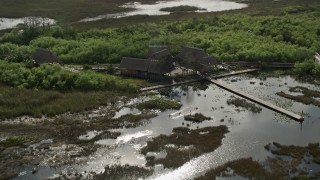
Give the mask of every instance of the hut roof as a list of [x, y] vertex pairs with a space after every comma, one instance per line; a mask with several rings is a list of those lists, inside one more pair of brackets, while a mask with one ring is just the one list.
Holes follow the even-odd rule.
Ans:
[[169, 47], [167, 46], [161, 45], [158, 45], [154, 46], [149, 46], [148, 55], [147, 53], [147, 58], [150, 59], [152, 55], [156, 53], [167, 49], [168, 51], [169, 49]]
[[212, 65], [217, 64], [217, 60], [215, 58], [211, 57], [204, 57], [201, 59], [201, 63], [207, 65]]
[[40, 48], [38, 48], [34, 54], [32, 56], [33, 59], [36, 63], [41, 64], [50, 63], [48, 64], [53, 63], [60, 63], [59, 60], [56, 55], [55, 55], [50, 51], [46, 49]]
[[133, 70], [146, 71], [148, 70], [149, 62], [147, 59], [131, 58], [127, 57], [123, 57], [119, 67], [121, 69], [128, 69]]
[[185, 61], [198, 61], [204, 57], [208, 57], [208, 56], [202, 49], [191, 47], [185, 47], [187, 46], [183, 47], [181, 51], [178, 55], [178, 57]]
[[160, 74], [164, 74], [171, 71], [172, 69], [172, 64], [166, 61], [152, 60], [143, 59], [133, 58], [123, 57], [119, 67], [121, 69], [127, 69], [134, 70], [143, 71], [151, 73]]
[[163, 49], [163, 50], [153, 53], [149, 58], [156, 60], [164, 60], [168, 58], [170, 56], [171, 56], [170, 50], [168, 49]]
[[158, 74], [164, 74], [169, 72], [172, 71], [173, 67], [172, 63], [167, 62], [167, 61], [152, 60], [150, 61], [149, 62], [148, 72]]

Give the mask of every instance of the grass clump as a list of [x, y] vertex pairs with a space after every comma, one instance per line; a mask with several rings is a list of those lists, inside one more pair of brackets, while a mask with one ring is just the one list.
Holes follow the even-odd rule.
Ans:
[[227, 126], [220, 126], [216, 127], [207, 127], [193, 130], [183, 127], [173, 128], [173, 134], [169, 135], [161, 135], [157, 137], [153, 138], [153, 140], [148, 142], [147, 146], [141, 149], [141, 153], [145, 155], [149, 152], [159, 152], [164, 150], [167, 152], [167, 156], [163, 159], [147, 158], [147, 165], [159, 164], [163, 164], [167, 168], [174, 168], [178, 167], [182, 165], [193, 158], [202, 155], [200, 154], [211, 152], [221, 145], [221, 141], [224, 136], [228, 131]]
[[123, 166], [118, 165], [110, 166], [105, 167], [105, 169], [104, 173], [100, 174], [95, 176], [94, 179], [101, 180], [109, 180], [132, 179], [136, 179], [145, 178], [153, 174], [153, 170], [148, 169], [140, 167], [135, 166], [131, 166], [127, 164]]
[[319, 164], [320, 164], [320, 150], [319, 143], [311, 143], [307, 146], [305, 147], [290, 145], [289, 146], [278, 144], [280, 143], [274, 143], [272, 144], [278, 148], [275, 150], [271, 150], [271, 151], [273, 154], [290, 156], [299, 160], [299, 161], [303, 161], [302, 160], [306, 154], [309, 154], [313, 156], [313, 162]]
[[130, 114], [124, 115], [115, 120], [114, 121], [118, 123], [118, 126], [122, 126], [127, 128], [131, 128], [136, 127], [143, 124], [143, 120], [149, 119], [157, 116], [153, 113], [144, 113], [142, 114], [136, 114], [138, 115]]
[[17, 136], [13, 136], [9, 137], [3, 141], [0, 141], [0, 146], [4, 147], [5, 148], [16, 146], [23, 146], [24, 143], [28, 142], [28, 138], [27, 137]]
[[196, 113], [193, 115], [188, 115], [184, 116], [184, 118], [186, 121], [201, 122], [207, 120], [211, 120], [211, 117], [207, 117], [200, 113]]
[[262, 108], [257, 106], [253, 103], [251, 103], [247, 101], [244, 99], [242, 99], [233, 97], [227, 100], [227, 102], [228, 105], [233, 105], [237, 107], [241, 107], [251, 111], [255, 113], [257, 113], [261, 112]]
[[162, 98], [155, 98], [157, 99], [152, 99], [138, 104], [136, 105], [137, 109], [142, 110], [147, 110], [158, 109], [162, 111], [164, 111], [168, 109], [180, 109], [182, 105], [179, 103], [175, 101], [169, 100]]
[[232, 175], [238, 174], [237, 175], [251, 179], [261, 179], [259, 178], [263, 177], [266, 179], [271, 178], [271, 174], [266, 170], [264, 169], [262, 165], [255, 161], [251, 158], [245, 158], [233, 161], [232, 161], [225, 164], [214, 169], [212, 169], [205, 173], [206, 174], [195, 179], [198, 180], [209, 180], [216, 179], [216, 177], [221, 176], [231, 176], [226, 173], [229, 169], [230, 169], [234, 170]]
[[68, 92], [62, 92], [51, 90], [40, 90], [13, 88], [15, 87], [1, 86], [0, 84], [0, 119], [19, 117], [20, 116], [26, 115], [34, 117], [40, 117], [43, 115], [52, 116], [63, 113], [68, 112], [78, 112], [92, 109], [98, 106], [105, 105], [116, 102], [116, 101], [120, 95], [124, 95], [131, 96], [130, 94], [113, 92], [107, 91], [94, 91], [84, 92], [80, 91]]

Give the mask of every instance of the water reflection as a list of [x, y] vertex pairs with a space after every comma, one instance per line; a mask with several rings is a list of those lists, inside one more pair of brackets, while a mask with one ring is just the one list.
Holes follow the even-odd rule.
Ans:
[[127, 12], [101, 15], [96, 17], [83, 19], [82, 22], [95, 21], [102, 19], [117, 18], [139, 15], [148, 15], [152, 16], [157, 15], [167, 15], [171, 12], [161, 11], [162, 8], [164, 8], [182, 6], [191, 6], [196, 7], [200, 9], [205, 9], [203, 10], [199, 10], [195, 12], [213, 12], [231, 10], [244, 8], [248, 6], [247, 4], [233, 2], [222, 0], [176, 0], [174, 1], [159, 1], [154, 4], [142, 4], [139, 2], [127, 3], [121, 6], [122, 7], [130, 9], [135, 9], [135, 10]]
[[0, 18], [0, 30], [8, 29], [13, 28], [14, 28], [20, 24], [22, 24], [26, 21], [31, 18], [36, 21], [39, 22], [41, 22], [41, 24], [45, 23], [45, 25], [50, 25], [55, 24], [55, 20], [49, 18], [37, 17], [26, 17], [24, 18]]

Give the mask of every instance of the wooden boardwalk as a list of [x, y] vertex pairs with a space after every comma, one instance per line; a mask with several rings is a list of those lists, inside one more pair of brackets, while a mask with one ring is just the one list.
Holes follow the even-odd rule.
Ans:
[[232, 87], [225, 83], [221, 81], [216, 80], [209, 78], [205, 78], [220, 87], [233, 93], [250, 100], [259, 104], [265, 107], [280, 113], [285, 115], [298, 121], [303, 121], [304, 119], [304, 117], [296, 114], [294, 113], [277, 106], [272, 104], [271, 103], [258, 98], [246, 93], [242, 91]]
[[255, 69], [249, 69], [238, 71], [234, 71], [232, 72], [219, 75], [211, 76], [211, 78], [215, 79], [222, 78], [235, 75], [246, 73], [258, 71], [260, 69], [256, 68], [253, 68]]
[[160, 85], [153, 86], [149, 87], [141, 88], [140, 91], [141, 92], [153, 90], [158, 89], [169, 87], [171, 87], [181, 85], [195, 82], [200, 81], [205, 79], [201, 78], [198, 78], [196, 79], [195, 79], [184, 81], [172, 83]]
[[[206, 79], [204, 78], [196, 78], [198, 79], [194, 79], [180, 82], [166, 84], [153, 86], [149, 87], [141, 88], [140, 91], [141, 92], [153, 90], [158, 89], [169, 87], [177, 86], [181, 85], [195, 82], [200, 81]], [[238, 75], [239, 74], [253, 72], [258, 70], [260, 69], [245, 69], [247, 70], [236, 71], [219, 75], [213, 76], [211, 77], [215, 79], [220, 78], [226, 77], [234, 75]]]
[[294, 63], [283, 63], [275, 62], [263, 64], [255, 62], [238, 61], [234, 61], [236, 62], [231, 62], [227, 63], [230, 65], [234, 65], [244, 67], [259, 67], [276, 68], [292, 68], [294, 67]]

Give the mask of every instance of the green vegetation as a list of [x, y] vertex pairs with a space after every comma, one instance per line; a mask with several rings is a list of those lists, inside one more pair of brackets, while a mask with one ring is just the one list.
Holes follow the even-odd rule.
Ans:
[[[29, 115], [35, 117], [41, 117], [42, 115], [46, 115], [51, 116], [67, 112], [78, 112], [92, 109], [100, 105], [106, 105], [109, 103], [115, 102], [120, 93], [109, 91], [94, 91], [84, 92], [80, 91], [66, 92], [62, 92], [50, 90], [40, 90], [24, 89], [14, 88], [6, 86], [0, 86], [0, 119], [17, 117], [24, 115]], [[126, 94], [129, 96], [131, 94]], [[124, 95], [125, 93], [120, 94]]]
[[[119, 63], [123, 56], [138, 57], [145, 57], [149, 45], [165, 44], [171, 47], [173, 54], [177, 54], [180, 50], [181, 46], [193, 46], [204, 49], [209, 55], [223, 61], [235, 61], [239, 60], [261, 62], [301, 62], [305, 60], [313, 58], [314, 52], [320, 50], [320, 28], [316, 24], [320, 24], [318, 8], [311, 11], [294, 14], [288, 14], [280, 16], [250, 16], [241, 14], [231, 15], [224, 15], [209, 17], [188, 19], [182, 21], [157, 23], [148, 23], [122, 27], [97, 30], [93, 29], [87, 31], [79, 32], [73, 30], [56, 27], [42, 30], [30, 40], [22, 34], [16, 30], [6, 34], [0, 39], [0, 43], [8, 43], [4, 46], [14, 46], [8, 44], [23, 44], [28, 48], [33, 49], [37, 47], [47, 48], [55, 53], [64, 64], [70, 64]], [[3, 59], [10, 59], [8, 53], [1, 51], [4, 47], [0, 47], [0, 56]], [[18, 48], [13, 48], [12, 54], [16, 54], [15, 51], [23, 51]]]
[[27, 137], [23, 136], [25, 137], [16, 136], [12, 136], [7, 138], [3, 141], [0, 141], [0, 147], [9, 148], [7, 147], [18, 146], [23, 146], [23, 143], [28, 142], [28, 141]]
[[193, 115], [188, 115], [184, 116], [184, 118], [186, 121], [201, 122], [207, 120], [211, 120], [211, 117], [207, 117], [200, 113], [196, 113]]
[[115, 120], [113, 121], [117, 122], [118, 126], [128, 128], [132, 128], [143, 124], [143, 120], [149, 119], [157, 116], [153, 113], [142, 113], [137, 115], [129, 114], [122, 116]]
[[164, 11], [165, 11], [173, 13], [178, 12], [190, 12], [200, 10], [204, 10], [206, 9], [197, 8], [199, 7], [189, 6], [175, 6], [177, 7], [172, 7], [162, 8], [159, 10]]
[[315, 62], [312, 60], [306, 60], [306, 61], [298, 63], [296, 63], [294, 69], [294, 73], [299, 76], [309, 76], [320, 77], [320, 64]]
[[162, 98], [156, 98], [154, 99], [153, 99], [140, 103], [136, 105], [137, 109], [142, 110], [147, 110], [158, 109], [162, 111], [164, 111], [168, 109], [180, 109], [182, 105], [179, 103], [175, 101], [169, 100]]
[[138, 88], [136, 84], [138, 81], [131, 80], [109, 75], [100, 74], [92, 71], [86, 71], [78, 73], [69, 72], [62, 67], [58, 65], [42, 65], [39, 67], [30, 69], [25, 67], [25, 65], [20, 63], [8, 63], [4, 61], [0, 61], [0, 83], [14, 87], [25, 88], [53, 89], [58, 90], [71, 90], [75, 89], [82, 90], [103, 90], [127, 92], [137, 92]]
[[178, 167], [182, 165], [193, 158], [202, 155], [200, 154], [211, 152], [221, 145], [222, 138], [224, 137], [224, 134], [228, 132], [227, 126], [219, 126], [217, 127], [207, 127], [199, 129], [191, 130], [187, 128], [183, 127], [173, 128], [173, 134], [169, 135], [170, 136], [163, 135], [153, 138], [153, 140], [148, 142], [147, 146], [141, 149], [141, 153], [145, 155], [149, 152], [159, 152], [164, 150], [167, 152], [167, 156], [163, 159], [157, 159], [150, 157], [146, 157], [147, 165], [163, 164], [165, 168], [174, 168]]

